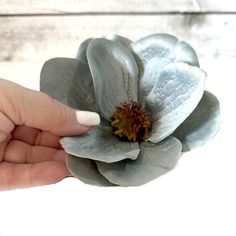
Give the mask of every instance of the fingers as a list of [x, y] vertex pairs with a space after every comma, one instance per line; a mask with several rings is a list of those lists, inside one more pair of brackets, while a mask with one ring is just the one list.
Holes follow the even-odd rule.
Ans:
[[24, 126], [17, 126], [14, 131], [12, 135], [12, 139], [19, 140], [27, 143], [33, 145], [40, 146], [51, 147], [59, 149], [61, 148], [59, 141], [61, 138], [61, 137], [50, 133], [46, 131], [42, 131], [38, 129], [28, 127]]
[[6, 138], [10, 132], [14, 129], [15, 126], [11, 120], [9, 120], [9, 118], [1, 112], [0, 113], [0, 142], [1, 142], [6, 139]]
[[55, 134], [59, 136], [72, 135], [80, 134], [87, 131], [90, 126], [94, 125], [98, 125], [100, 122], [100, 118], [98, 114], [93, 112], [78, 112], [75, 110], [64, 105], [58, 101], [43, 93], [24, 88], [18, 85], [8, 81], [4, 80], [0, 80], [1, 98], [0, 104], [0, 108], [4, 115], [8, 117], [14, 124], [19, 125], [23, 125], [35, 128], [42, 130], [48, 131]]
[[57, 149], [48, 147], [40, 146], [33, 146], [31, 145], [18, 140], [13, 140], [8, 143], [8, 144], [5, 151], [5, 155], [4, 160], [8, 162], [17, 163], [34, 163], [48, 161], [60, 161], [65, 162], [66, 158], [66, 153], [62, 150]]
[[34, 164], [20, 164], [10, 163], [4, 162], [0, 163], [0, 190], [6, 190], [20, 188], [24, 188], [42, 185], [54, 184], [60, 181], [66, 177], [70, 175], [65, 163], [61, 162], [48, 161], [46, 162], [42, 162]]
[[0, 161], [1, 163], [3, 159], [4, 159], [6, 147], [7, 147], [8, 143], [11, 139], [11, 134], [10, 134], [5, 138], [6, 139], [1, 142], [0, 143]]

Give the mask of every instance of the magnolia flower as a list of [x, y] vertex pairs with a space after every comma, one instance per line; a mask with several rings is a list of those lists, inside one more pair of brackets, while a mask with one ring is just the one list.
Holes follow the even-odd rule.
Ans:
[[215, 135], [219, 128], [219, 104], [215, 96], [204, 90], [204, 86], [206, 74], [199, 66], [197, 55], [190, 45], [168, 34], [155, 34], [143, 38], [133, 43], [128, 39], [117, 35], [107, 36], [103, 38], [89, 39], [82, 43], [77, 53], [76, 59], [66, 58], [55, 58], [48, 61], [44, 64], [41, 74], [41, 90], [67, 105], [77, 109], [94, 111], [99, 113], [102, 118], [102, 122], [99, 126], [91, 128], [87, 133], [77, 137], [64, 137], [61, 141], [62, 146], [68, 154], [67, 161], [68, 168], [74, 176], [86, 183], [101, 186], [134, 186], [144, 184], [171, 170], [176, 166], [181, 154], [205, 143]]

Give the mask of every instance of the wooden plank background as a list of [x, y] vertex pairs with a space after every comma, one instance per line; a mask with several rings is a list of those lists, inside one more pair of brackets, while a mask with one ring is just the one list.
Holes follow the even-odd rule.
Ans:
[[38, 77], [41, 67], [45, 60], [57, 56], [74, 57], [79, 44], [88, 37], [100, 37], [104, 35], [113, 33], [122, 35], [134, 40], [149, 34], [164, 32], [172, 34], [189, 43], [195, 48], [201, 61], [213, 62], [213, 60], [234, 59], [236, 55], [235, 45], [236, 39], [236, 3], [232, 0], [153, 0], [146, 1], [140, 0], [129, 0], [125, 1], [121, 0], [85, 0], [81, 1], [71, 0], [61, 0], [57, 1], [49, 0], [40, 0], [36, 1], [30, 0], [0, 0], [0, 76], [10, 78], [19, 78], [20, 82], [24, 84], [34, 76]]
[[144, 13], [176, 12], [231, 12], [236, 10], [236, 6], [234, 0], [165, 0], [145, 0], [147, 1], [139, 0], [102, 0], [59, 0], [55, 2], [54, 0], [39, 0], [35, 1], [31, 0], [1, 0], [0, 14], [38, 14], [51, 14], [80, 13], [135, 13], [139, 12]]

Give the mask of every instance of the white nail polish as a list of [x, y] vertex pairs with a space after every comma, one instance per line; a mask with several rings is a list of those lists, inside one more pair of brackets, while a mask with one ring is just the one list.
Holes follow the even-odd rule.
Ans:
[[77, 111], [76, 113], [76, 117], [79, 124], [85, 126], [92, 126], [99, 125], [100, 123], [100, 118], [99, 114], [95, 113], [96, 112], [84, 111]]

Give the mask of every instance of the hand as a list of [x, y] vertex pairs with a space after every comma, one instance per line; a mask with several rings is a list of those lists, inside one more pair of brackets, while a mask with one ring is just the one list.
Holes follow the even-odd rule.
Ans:
[[55, 183], [70, 175], [65, 162], [66, 155], [59, 143], [60, 137], [65, 136], [78, 135], [87, 131], [91, 125], [99, 124], [100, 120], [97, 113], [89, 112], [80, 112], [66, 106], [47, 95], [43, 93], [24, 88], [18, 85], [8, 81], [0, 79], [0, 190], [4, 190], [18, 188], [22, 188]]

